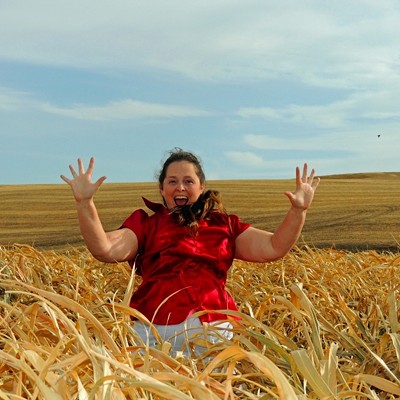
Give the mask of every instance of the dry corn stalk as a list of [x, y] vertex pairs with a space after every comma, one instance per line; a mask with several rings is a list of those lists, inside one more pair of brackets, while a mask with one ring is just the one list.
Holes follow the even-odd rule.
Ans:
[[399, 306], [400, 272], [400, 254], [370, 251], [353, 253], [331, 249], [297, 248], [282, 260], [267, 264], [254, 264], [235, 261], [227, 287], [241, 307], [239, 313], [227, 312], [242, 317], [234, 327], [234, 339], [213, 345], [209, 344], [204, 354], [196, 358], [177, 357], [169, 353], [169, 347], [163, 343], [156, 349], [148, 348], [135, 333], [130, 316], [142, 317], [127, 306], [127, 301], [138, 280], [126, 264], [104, 264], [93, 259], [87, 252], [72, 248], [64, 252], [42, 251], [22, 244], [0, 249], [0, 398], [58, 399], [234, 399], [238, 398], [323, 399], [393, 399], [400, 396], [399, 365], [400, 357]]

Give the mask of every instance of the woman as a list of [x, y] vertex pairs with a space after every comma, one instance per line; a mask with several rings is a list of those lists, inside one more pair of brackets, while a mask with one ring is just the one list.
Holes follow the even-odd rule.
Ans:
[[[200, 161], [194, 154], [175, 148], [166, 160], [159, 176], [159, 188], [164, 204], [153, 203], [144, 198], [145, 205], [153, 212], [148, 213], [141, 209], [135, 211], [123, 223], [120, 229], [109, 232], [104, 231], [93, 200], [94, 195], [106, 178], [102, 177], [92, 183], [94, 158], [90, 159], [86, 172], [82, 160], [78, 159], [78, 174], [70, 164], [72, 179], [60, 176], [71, 188], [76, 201], [80, 230], [88, 248], [95, 258], [104, 262], [116, 262], [129, 261], [143, 278], [131, 301], [131, 306], [139, 311], [153, 323], [164, 339], [172, 342], [175, 351], [187, 346], [187, 332], [201, 332], [207, 322], [226, 328], [230, 326], [221, 310], [237, 310], [234, 300], [225, 290], [227, 272], [235, 258], [252, 262], [267, 262], [283, 257], [292, 248], [299, 236], [320, 179], [314, 179], [314, 169], [308, 177], [308, 166], [304, 164], [302, 175], [296, 167], [296, 191], [285, 193], [292, 205], [283, 221], [274, 233], [252, 227], [234, 215], [228, 215], [225, 211], [218, 192], [205, 189], [205, 177]], [[147, 325], [136, 320], [135, 329], [145, 341], [155, 339]], [[221, 334], [229, 338], [229, 329], [224, 329]], [[190, 317], [199, 311], [198, 317]]]

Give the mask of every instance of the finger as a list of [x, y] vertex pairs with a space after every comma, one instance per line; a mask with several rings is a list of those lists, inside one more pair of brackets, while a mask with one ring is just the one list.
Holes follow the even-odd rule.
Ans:
[[95, 163], [94, 157], [91, 157], [89, 163], [88, 170], [87, 168], [87, 173], [91, 175], [93, 171], [94, 167], [94, 161]]
[[64, 175], [60, 175], [60, 178], [68, 184], [70, 183], [70, 179], [69, 179], [65, 176]]
[[71, 165], [69, 165], [69, 168], [73, 177], [76, 178], [77, 176], [77, 174], [73, 166]]
[[309, 175], [308, 181], [311, 185], [312, 183], [315, 175], [315, 171], [313, 168], [311, 171], [310, 177]]
[[284, 195], [288, 197], [291, 202], [292, 202], [293, 199], [294, 201], [294, 196], [292, 192], [288, 191], [287, 191], [283, 193], [285, 194]]
[[320, 182], [320, 178], [319, 177], [315, 179], [312, 185], [312, 186], [314, 190], [314, 192], [317, 188]]
[[297, 165], [296, 170], [296, 183], [299, 184], [301, 183], [301, 180], [300, 169]]
[[102, 183], [106, 180], [106, 176], [103, 176], [99, 178], [95, 183], [96, 188], [99, 188]]
[[303, 182], [307, 182], [308, 168], [308, 167], [307, 163], [304, 163], [303, 169], [302, 180]]
[[77, 160], [78, 164], [79, 174], [81, 175], [85, 173], [83, 162], [81, 158], [77, 158], [79, 159]]

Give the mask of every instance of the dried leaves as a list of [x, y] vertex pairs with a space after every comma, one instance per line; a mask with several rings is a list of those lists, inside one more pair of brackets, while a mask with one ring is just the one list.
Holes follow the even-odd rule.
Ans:
[[95, 261], [87, 252], [72, 248], [62, 253], [38, 250], [28, 246], [17, 245], [0, 250], [0, 398], [61, 399], [148, 399], [171, 398], [181, 399], [294, 398], [320, 399], [324, 398], [393, 399], [400, 395], [399, 382], [400, 343], [399, 320], [400, 258], [398, 254], [369, 251], [353, 253], [331, 249], [295, 249], [283, 260], [268, 264], [253, 264], [236, 261], [231, 270], [228, 288], [240, 306], [241, 321], [234, 326], [234, 339], [209, 346], [202, 356], [195, 358], [174, 357], [163, 343], [156, 349], [148, 349], [136, 334], [130, 317], [136, 312], [128, 307], [129, 296], [136, 284], [136, 277], [125, 264], [105, 264]]

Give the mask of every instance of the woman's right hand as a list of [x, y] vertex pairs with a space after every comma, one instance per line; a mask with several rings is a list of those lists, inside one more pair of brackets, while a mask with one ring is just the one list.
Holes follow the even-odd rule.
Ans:
[[94, 167], [94, 157], [91, 157], [87, 171], [86, 172], [84, 168], [83, 161], [78, 157], [78, 166], [79, 174], [77, 173], [72, 165], [68, 165], [70, 170], [73, 178], [70, 179], [63, 175], [60, 176], [71, 188], [76, 201], [79, 202], [86, 200], [91, 200], [99, 188], [106, 178], [105, 176], [100, 177], [96, 182], [92, 183], [92, 175]]

